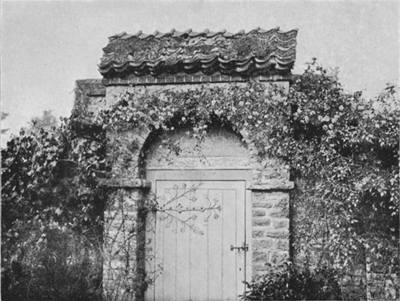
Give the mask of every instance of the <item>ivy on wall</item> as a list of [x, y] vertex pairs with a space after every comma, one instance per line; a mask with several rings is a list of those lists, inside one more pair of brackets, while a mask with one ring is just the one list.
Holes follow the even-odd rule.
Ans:
[[[300, 77], [296, 79], [288, 91], [278, 85], [250, 82], [246, 85], [208, 86], [182, 91], [172, 90], [149, 91], [145, 89], [125, 93], [115, 107], [99, 115], [96, 122], [105, 129], [116, 128], [123, 129], [145, 127], [165, 133], [178, 127], [190, 125], [192, 129], [187, 134], [201, 142], [210, 127], [217, 123], [230, 126], [242, 135], [254, 157], [261, 160], [269, 157], [281, 160], [290, 166], [291, 173], [297, 181], [299, 192], [294, 206], [298, 208], [295, 234], [297, 238], [295, 247], [298, 253], [305, 252], [312, 246], [314, 257], [318, 257], [317, 263], [330, 262], [342, 267], [349, 266], [351, 260], [362, 254], [356, 261], [361, 262], [368, 256], [376, 257], [374, 262], [382, 269], [383, 262], [390, 262], [388, 254], [397, 254], [399, 201], [398, 135], [400, 115], [398, 94], [394, 86], [389, 85], [385, 91], [375, 99], [368, 101], [362, 98], [361, 92], [348, 93], [343, 90], [337, 78], [321, 67], [314, 60]], [[166, 147], [179, 154], [179, 147], [164, 139]]]
[[[16, 291], [22, 282], [12, 282], [14, 262], [19, 262], [24, 270], [19, 279], [33, 278], [36, 270], [29, 267], [29, 250], [39, 250], [51, 242], [42, 233], [68, 233], [91, 234], [99, 240], [101, 225], [104, 206], [104, 195], [97, 182], [109, 173], [114, 157], [105, 158], [106, 143], [105, 133], [130, 129], [166, 133], [178, 127], [188, 126], [188, 135], [202, 142], [209, 128], [218, 125], [228, 125], [241, 134], [253, 156], [260, 159], [275, 158], [290, 166], [291, 173], [297, 184], [298, 191], [294, 205], [296, 210], [295, 247], [297, 254], [308, 254], [311, 249], [318, 262], [333, 263], [343, 268], [363, 259], [356, 259], [360, 253], [384, 273], [392, 273], [398, 264], [399, 206], [399, 124], [400, 118], [398, 90], [390, 84], [381, 95], [370, 101], [364, 100], [360, 92], [348, 93], [344, 91], [337, 79], [313, 61], [301, 76], [296, 78], [288, 91], [278, 85], [250, 82], [244, 85], [204, 86], [200, 89], [151, 91], [144, 89], [125, 93], [113, 108], [100, 112], [91, 126], [82, 126], [77, 115], [64, 120], [60, 128], [14, 137], [2, 152], [2, 266], [9, 271], [11, 279], [4, 287]], [[179, 146], [164, 138], [165, 147], [179, 154]], [[132, 141], [132, 151], [140, 151], [140, 143]]]

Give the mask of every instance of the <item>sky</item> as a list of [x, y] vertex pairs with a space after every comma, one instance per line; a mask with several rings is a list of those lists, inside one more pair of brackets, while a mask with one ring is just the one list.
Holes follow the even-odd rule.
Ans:
[[98, 68], [103, 48], [107, 45], [109, 36], [122, 32], [134, 34], [140, 30], [144, 33], [167, 32], [174, 28], [179, 31], [188, 30], [201, 31], [207, 28], [211, 31], [226, 30], [233, 33], [243, 30], [247, 32], [258, 27], [268, 30], [277, 27], [284, 31], [298, 28], [296, 62], [293, 73], [301, 74], [305, 67], [305, 63], [316, 57], [323, 66], [329, 68], [339, 68], [339, 78], [346, 91], [362, 91], [367, 98], [374, 97], [383, 90], [388, 82], [398, 83], [400, 50], [399, 39], [400, 2], [387, 0], [373, 1], [244, 1], [130, 1], [3, 1], [1, 7], [1, 111], [10, 114], [1, 124], [2, 129], [10, 128], [8, 135], [2, 135], [2, 146], [10, 134], [18, 133], [20, 128], [25, 126], [32, 117], [40, 116], [44, 110], [51, 110], [55, 116], [69, 116], [73, 107], [75, 83], [76, 79], [101, 78]]

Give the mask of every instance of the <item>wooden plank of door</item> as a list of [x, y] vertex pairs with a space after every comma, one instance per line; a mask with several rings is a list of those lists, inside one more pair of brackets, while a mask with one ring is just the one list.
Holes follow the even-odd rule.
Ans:
[[[241, 201], [236, 202], [237, 210], [236, 208], [238, 222], [237, 227], [236, 236], [237, 234], [236, 241], [238, 242], [238, 246], [243, 246], [244, 243], [248, 245], [246, 233], [247, 229], [247, 220], [246, 218], [248, 205], [247, 207], [246, 189], [244, 181], [242, 185], [237, 187], [236, 193], [238, 194], [238, 197]], [[242, 282], [246, 280], [246, 258], [249, 253], [242, 250], [236, 251], [238, 266], [237, 270], [238, 274], [236, 281], [236, 296], [243, 294], [245, 287], [244, 283]]]
[[[235, 300], [237, 295], [236, 293], [237, 271], [237, 250], [230, 251], [230, 245], [236, 246], [242, 242], [237, 242], [237, 232], [238, 216], [236, 208], [237, 199], [236, 190], [224, 190], [222, 217], [223, 237], [221, 241], [222, 263], [222, 291], [223, 293], [222, 300]], [[231, 210], [227, 210], [228, 207]]]
[[[179, 221], [188, 219], [193, 213], [179, 213], [171, 211], [164, 216], [170, 216], [164, 220], [157, 220], [157, 260], [162, 262], [164, 267], [163, 274], [156, 283], [156, 300], [236, 300], [244, 271], [244, 256], [238, 251], [230, 251], [230, 245], [241, 245], [244, 241], [244, 181], [202, 181], [202, 187], [195, 193], [199, 201], [196, 205], [205, 207], [215, 199], [222, 203], [222, 215], [215, 218], [219, 213], [214, 213], [206, 222], [204, 213], [201, 217], [196, 226], [202, 228], [203, 236], [190, 230], [186, 236], [186, 231], [180, 232], [184, 228]], [[173, 199], [175, 192], [166, 193], [166, 189], [175, 185], [181, 186], [183, 181], [157, 181], [157, 195], [168, 195], [163, 201], [167, 203], [172, 199], [168, 207], [177, 208], [182, 200]]]
[[[191, 234], [190, 228], [185, 224], [178, 224], [176, 236], [176, 246], [177, 250], [175, 282], [176, 288], [176, 300], [190, 300], [190, 267], [188, 264], [190, 261], [190, 244]], [[184, 221], [186, 220], [190, 221], [192, 217], [192, 211], [184, 211], [179, 214], [179, 218]], [[189, 198], [193, 195], [189, 192]], [[178, 198], [177, 203], [181, 203]]]
[[[217, 212], [218, 216], [211, 216], [208, 220], [208, 250], [209, 256], [208, 267], [209, 271], [208, 276], [208, 286], [209, 298], [218, 300], [222, 300], [222, 282], [213, 275], [221, 275], [222, 267], [222, 255], [220, 242], [223, 236], [223, 232], [221, 212]], [[216, 198], [221, 200], [221, 209], [223, 206], [222, 202], [223, 198], [223, 190], [217, 190], [212, 192], [210, 196], [212, 198]]]
[[[160, 212], [158, 220], [159, 222], [159, 230], [162, 234], [158, 241], [161, 245], [159, 249], [161, 257], [159, 262], [163, 265], [163, 272], [161, 280], [162, 281], [160, 289], [161, 289], [160, 298], [156, 298], [156, 300], [176, 300], [176, 284], [175, 280], [176, 272], [176, 258], [177, 248], [176, 250], [177, 236], [175, 233], [177, 226], [175, 219], [170, 214], [175, 215], [172, 213], [164, 213]], [[165, 187], [160, 182], [161, 186], [156, 189], [162, 192], [161, 196], [166, 198], [160, 198], [160, 204], [167, 204], [169, 201], [168, 207], [172, 208], [176, 206], [176, 199], [173, 191], [169, 193], [165, 192]]]

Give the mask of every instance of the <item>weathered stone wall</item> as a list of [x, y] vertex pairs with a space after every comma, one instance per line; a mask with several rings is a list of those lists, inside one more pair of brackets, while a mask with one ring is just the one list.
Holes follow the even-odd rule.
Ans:
[[397, 276], [395, 271], [391, 270], [385, 271], [378, 269], [371, 269], [368, 259], [366, 264], [360, 264], [355, 267], [344, 276], [342, 277], [341, 282], [342, 292], [344, 300], [361, 300], [359, 301], [368, 300], [374, 301], [383, 300], [399, 300], [400, 294], [399, 296], [400, 280]]
[[252, 228], [253, 262], [253, 276], [259, 276], [273, 270], [284, 261], [289, 259], [289, 232], [290, 228], [289, 215], [289, 204], [290, 192], [294, 187], [294, 183], [289, 180], [290, 176], [288, 167], [273, 160], [269, 160], [257, 165], [253, 173], [252, 198]]
[[[255, 158], [251, 158], [250, 154], [238, 136], [230, 132], [219, 129], [211, 129], [209, 135], [202, 144], [201, 153], [205, 158], [200, 158], [197, 152], [190, 152], [195, 146], [196, 142], [187, 137], [184, 130], [177, 129], [169, 134], [173, 142], [179, 141], [183, 151], [179, 155], [171, 154], [164, 148], [160, 148], [160, 141], [155, 140], [147, 159], [147, 168], [154, 169], [182, 170], [187, 169], [245, 169], [252, 170], [251, 193], [252, 215], [251, 230], [252, 236], [250, 253], [251, 251], [253, 277], [267, 272], [289, 258], [289, 191], [295, 186], [289, 180], [288, 167], [271, 160], [260, 163]], [[169, 154], [169, 161], [165, 160]]]
[[201, 143], [192, 138], [187, 134], [188, 128], [181, 128], [168, 132], [168, 137], [171, 143], [179, 145], [180, 150], [179, 155], [173, 152], [171, 153], [167, 148], [163, 147], [161, 137], [155, 138], [147, 153], [146, 164], [146, 169], [176, 169], [180, 170], [185, 169], [251, 169], [254, 164], [246, 147], [244, 142], [232, 131], [225, 128], [210, 128], [207, 135]]
[[[289, 257], [289, 218], [288, 214], [289, 198], [289, 190], [293, 188], [293, 183], [289, 182], [289, 174], [287, 168], [273, 161], [260, 163], [250, 160], [250, 156], [238, 138], [235, 138], [240, 142], [235, 142], [231, 134], [223, 133], [219, 130], [215, 133], [218, 138], [208, 137], [204, 143], [204, 155], [208, 158], [220, 158], [225, 160], [218, 160], [219, 164], [210, 167], [215, 168], [233, 168], [228, 158], [232, 158], [233, 162], [239, 158], [244, 159], [238, 163], [237, 168], [253, 169], [252, 192], [251, 196], [252, 208], [252, 229], [253, 237], [251, 243], [251, 250], [253, 277], [266, 272]], [[140, 150], [145, 140], [141, 132], [127, 131], [109, 133], [110, 148], [111, 152], [108, 158], [114, 158], [113, 165], [112, 177], [108, 182], [108, 186], [129, 187], [133, 175], [139, 175], [138, 163]], [[130, 287], [128, 279], [132, 280], [136, 272], [131, 263], [138, 264], [133, 252], [128, 259], [125, 257], [109, 252], [109, 256], [106, 260], [119, 268], [115, 270], [106, 269], [105, 274], [111, 271], [116, 275], [116, 271], [122, 273], [123, 277], [117, 278], [108, 278], [108, 286], [122, 288], [114, 294], [119, 293], [121, 297], [132, 296], [132, 282]], [[183, 152], [182, 156], [174, 156], [170, 158], [174, 164], [163, 163], [167, 169], [181, 168], [209, 168], [209, 161], [205, 162], [196, 157], [196, 154]], [[151, 168], [160, 168], [161, 160], [168, 151], [160, 148], [156, 142], [152, 148], [154, 153], [150, 152], [146, 167]], [[129, 206], [131, 216], [137, 214], [137, 204], [141, 198], [133, 194], [136, 190], [126, 192], [124, 201], [133, 204]], [[180, 131], [171, 134], [171, 136], [181, 140], [183, 148], [191, 149], [191, 142]], [[111, 229], [117, 228], [125, 223], [123, 219], [124, 213], [120, 212], [114, 220]], [[118, 237], [119, 245], [123, 245], [127, 235], [123, 231]], [[117, 194], [110, 194], [110, 202], [116, 202]], [[117, 191], [130, 191], [125, 189], [117, 189]], [[118, 285], [121, 281], [125, 286]], [[135, 147], [130, 146], [135, 141]], [[116, 215], [116, 211], [109, 213]], [[243, 165], [238, 164], [243, 161]]]
[[252, 225], [253, 265], [253, 275], [258, 276], [271, 270], [274, 266], [279, 264], [288, 259], [289, 255], [289, 225], [288, 206], [289, 196], [288, 192], [270, 191], [255, 191], [252, 192]]
[[137, 221], [138, 203], [143, 193], [138, 189], [123, 189], [119, 188], [109, 192], [108, 202], [104, 217], [105, 226], [103, 240], [104, 238], [103, 249], [104, 262], [103, 269], [103, 293], [106, 300], [132, 300], [137, 289], [136, 284], [137, 273], [136, 250], [137, 243], [136, 239], [137, 229]]
[[[108, 191], [108, 203], [104, 218], [105, 223], [103, 252], [104, 256], [104, 265], [103, 282], [104, 294], [107, 299], [124, 300], [143, 299], [145, 287], [145, 273], [143, 264], [145, 237], [145, 224], [140, 213], [141, 208], [150, 188], [150, 183], [146, 181], [144, 166], [140, 162], [146, 140], [149, 136], [150, 130], [145, 127], [133, 129], [115, 129], [107, 133], [107, 160], [112, 164], [111, 177], [103, 182]], [[248, 150], [252, 148], [251, 144], [246, 145], [237, 137], [233, 138], [232, 134], [215, 132], [216, 138], [208, 139], [203, 146], [204, 156], [209, 159], [206, 163], [195, 153], [189, 152], [194, 143], [184, 138], [181, 145], [189, 151], [182, 153], [181, 157], [171, 158], [183, 164], [189, 164], [187, 168], [222, 168], [235, 169], [251, 169], [253, 173], [251, 200], [252, 204], [252, 228], [251, 249], [253, 276], [268, 271], [269, 265], [278, 264], [289, 257], [289, 219], [288, 215], [289, 191], [294, 186], [290, 181], [287, 167], [273, 161], [261, 162], [251, 157]], [[151, 91], [173, 88], [179, 90], [201, 88], [201, 84], [172, 86], [161, 85], [145, 86], [109, 86], [105, 88], [99, 81], [82, 82], [78, 83], [80, 88], [77, 92], [76, 107], [84, 111], [83, 117], [87, 120], [94, 117], [100, 110], [109, 108], [119, 100], [122, 95], [128, 91], [134, 94], [144, 93], [144, 89]], [[157, 169], [157, 165], [169, 163], [156, 160], [147, 165]], [[281, 82], [283, 86], [288, 86], [288, 82]], [[182, 139], [182, 134], [178, 133], [177, 138]], [[242, 133], [244, 138], [250, 133]], [[227, 85], [227, 83], [218, 83], [218, 85]], [[85, 87], [89, 92], [85, 94]], [[200, 161], [203, 165], [199, 166]]]
[[[107, 133], [108, 144], [107, 158], [112, 164], [111, 178], [104, 183], [109, 189], [109, 201], [105, 216], [104, 249], [104, 293], [112, 299], [131, 300], [136, 296], [143, 296], [142, 282], [144, 271], [140, 264], [140, 256], [145, 256], [137, 250], [137, 246], [143, 243], [143, 232], [141, 236], [138, 230], [143, 229], [143, 223], [140, 219], [140, 205], [146, 196], [149, 186], [144, 177], [145, 173], [138, 162], [145, 142], [150, 133], [148, 127], [128, 130], [117, 130]], [[252, 212], [252, 232], [251, 245], [253, 277], [265, 273], [289, 257], [289, 234], [293, 236], [296, 226], [296, 217], [292, 215], [289, 223], [289, 192], [294, 186], [289, 180], [288, 168], [272, 160], [260, 163], [254, 158], [247, 157], [246, 152], [234, 147], [228, 149], [232, 156], [226, 158], [213, 154], [212, 145], [217, 141], [208, 141], [209, 145], [203, 149], [209, 157], [208, 166], [198, 166], [199, 158], [188, 152], [181, 158], [175, 158], [177, 162], [181, 160], [188, 168], [209, 168], [223, 164], [244, 169], [250, 168], [253, 172], [253, 177], [251, 190]], [[110, 83], [106, 87], [101, 79], [77, 81], [76, 97], [74, 112], [80, 115], [85, 122], [89, 122], [103, 109], [108, 109], [118, 101], [124, 93], [129, 92], [135, 95], [143, 94], [145, 90], [149, 92], [168, 89], [174, 89], [180, 91], [200, 88], [208, 82], [187, 83], [183, 80], [176, 85], [171, 84], [174, 79], [159, 85], [156, 81], [149, 85], [142, 81], [136, 86], [134, 82]], [[345, 300], [376, 300], [383, 299], [392, 300], [398, 297], [399, 283], [395, 273], [371, 270], [367, 277], [367, 265], [363, 264], [355, 268], [343, 278], [341, 284]], [[153, 161], [152, 165], [156, 168], [168, 162]], [[286, 88], [290, 87], [287, 81], [277, 82]], [[228, 82], [218, 82], [211, 85], [226, 86]], [[247, 150], [251, 149], [253, 145], [247, 144]], [[248, 133], [241, 133], [245, 140]], [[302, 261], [300, 253], [296, 260]], [[227, 149], [219, 146], [220, 151]], [[315, 255], [314, 263], [318, 262]], [[245, 85], [241, 81], [238, 85]], [[293, 198], [290, 203], [293, 207]], [[189, 142], [186, 147], [191, 147]], [[289, 229], [290, 223], [293, 229]]]
[[[100, 110], [109, 109], [119, 101], [124, 94], [128, 92], [134, 95], [139, 95], [147, 91], [150, 93], [156, 91], [160, 91], [172, 89], [176, 91], [186, 91], [190, 89], [200, 89], [205, 85], [209, 85], [221, 87], [229, 85], [229, 82], [212, 82], [205, 80], [201, 83], [181, 82], [174, 84], [174, 80], [163, 83], [153, 83], [149, 85], [144, 82], [140, 82], [137, 84], [132, 83], [116, 84], [109, 84], [107, 80], [95, 79], [76, 80], [75, 99], [73, 112], [77, 113], [81, 118], [88, 121], [93, 120]], [[265, 81], [266, 90], [271, 83], [282, 87], [286, 90], [290, 89], [288, 80], [278, 81], [274, 81], [274, 77], [272, 77]], [[234, 85], [246, 85], [246, 82], [238, 82]]]
[[102, 80], [98, 79], [88, 79], [84, 80], [76, 80], [75, 97], [75, 101], [74, 105], [73, 112], [85, 121], [92, 121], [96, 113], [103, 109], [107, 107], [106, 100], [106, 87], [102, 84]]
[[107, 133], [108, 144], [107, 149], [107, 158], [112, 166], [110, 178], [103, 182], [109, 192], [108, 197], [108, 206], [104, 218], [104, 262], [103, 285], [105, 298], [112, 300], [134, 300], [138, 296], [143, 296], [145, 288], [144, 280], [145, 278], [143, 262], [139, 258], [145, 256], [138, 246], [144, 244], [145, 236], [145, 225], [140, 210], [150, 186], [149, 182], [139, 177], [139, 160], [140, 152], [150, 131], [146, 128], [141, 130], [117, 130]]
[[110, 181], [117, 183], [120, 183], [127, 180], [129, 181], [136, 178], [140, 178], [139, 172], [140, 167], [139, 156], [146, 139], [150, 132], [148, 128], [146, 127], [140, 129], [120, 130], [122, 131], [115, 130], [107, 133], [107, 159], [112, 167]]
[[383, 257], [380, 261], [376, 259], [373, 265], [371, 256], [367, 254], [364, 267], [363, 275], [366, 281], [366, 292], [368, 300], [400, 300], [400, 279], [398, 276], [399, 272], [398, 267], [399, 269], [398, 263], [394, 257], [388, 263]]

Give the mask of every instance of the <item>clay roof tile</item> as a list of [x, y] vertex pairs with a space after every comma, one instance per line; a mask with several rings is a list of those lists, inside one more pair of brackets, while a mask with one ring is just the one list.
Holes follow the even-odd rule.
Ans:
[[232, 75], [257, 74], [269, 74], [273, 73], [290, 74], [294, 64], [296, 55], [296, 47], [297, 29], [285, 32], [280, 30], [279, 27], [269, 30], [265, 30], [258, 27], [246, 33], [244, 29], [234, 34], [224, 30], [212, 32], [207, 29], [197, 33], [191, 29], [179, 32], [174, 29], [165, 33], [156, 31], [152, 34], [145, 34], [141, 31], [131, 35], [124, 32], [110, 37], [108, 45], [103, 48], [104, 53], [99, 66], [100, 73], [106, 78], [123, 77], [133, 74], [137, 76], [148, 75], [158, 76], [164, 73], [187, 73], [202, 72], [206, 74], [219, 73]]

